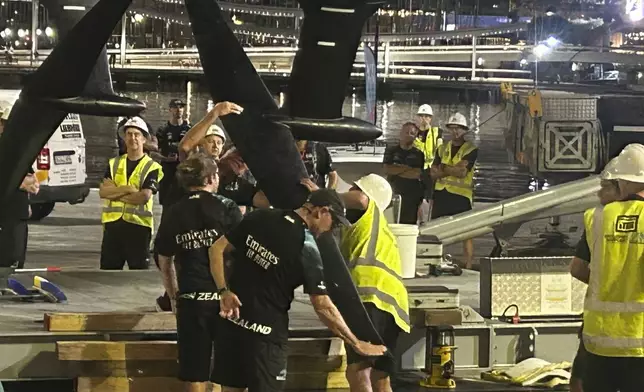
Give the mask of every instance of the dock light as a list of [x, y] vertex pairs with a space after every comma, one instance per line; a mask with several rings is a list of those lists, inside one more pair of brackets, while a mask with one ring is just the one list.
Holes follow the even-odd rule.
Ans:
[[144, 17], [140, 14], [135, 14], [134, 18], [135, 22], [138, 22], [139, 23], [143, 21]]
[[5, 28], [4, 32], [5, 34], [5, 36], [10, 37], [12, 35], [12, 31], [8, 28]]
[[572, 71], [575, 72], [579, 69], [578, 68], [577, 63], [572, 63], [571, 68]]
[[54, 30], [50, 27], [46, 27], [45, 31], [45, 35], [48, 37], [52, 37], [54, 33]]
[[552, 48], [559, 44], [559, 40], [555, 37], [553, 36], [551, 36], [546, 40], [546, 44], [550, 47]]
[[533, 50], [534, 55], [538, 58], [540, 58], [544, 56], [549, 52], [550, 48], [547, 46], [543, 44], [538, 44]]
[[525, 59], [521, 59], [520, 64], [522, 66], [526, 66], [528, 63], [527, 59], [523, 58]]
[[23, 29], [19, 29], [18, 32], [17, 31], [19, 37], [22, 38], [25, 36], [25, 31]]
[[38, 36], [42, 35], [42, 30], [39, 28], [36, 29], [36, 33]]
[[484, 59], [481, 57], [480, 56], [477, 60], [477, 64], [480, 66], [481, 66], [485, 63], [485, 59]]

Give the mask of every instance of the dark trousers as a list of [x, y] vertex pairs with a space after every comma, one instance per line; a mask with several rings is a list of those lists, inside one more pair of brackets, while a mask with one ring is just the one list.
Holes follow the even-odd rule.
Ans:
[[24, 220], [19, 220], [5, 223], [0, 231], [0, 267], [12, 267], [23, 268], [25, 263], [28, 237], [28, 223]]
[[403, 185], [397, 184], [393, 188], [395, 194], [399, 194], [401, 197], [401, 206], [399, 223], [404, 224], [409, 224], [413, 225], [417, 224], [418, 218], [418, 209], [423, 200], [424, 192], [420, 182], [411, 180], [411, 182], [407, 182]]
[[612, 357], [605, 357], [596, 355], [586, 351], [584, 355], [584, 365], [582, 379], [584, 392], [640, 392], [644, 390], [644, 358]]
[[139, 269], [148, 269], [149, 265], [149, 246], [151, 238], [151, 229], [119, 219], [118, 221], [105, 223], [101, 251], [100, 268], [104, 270], [122, 270], [127, 262], [128, 266], [130, 270]]

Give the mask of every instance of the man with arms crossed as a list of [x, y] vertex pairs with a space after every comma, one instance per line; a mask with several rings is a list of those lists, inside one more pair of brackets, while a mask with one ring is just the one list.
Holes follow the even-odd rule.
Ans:
[[[326, 292], [322, 262], [314, 237], [331, 230], [333, 226], [346, 223], [343, 204], [334, 190], [323, 189], [312, 193], [305, 204], [297, 210], [262, 209], [251, 212], [242, 221], [236, 229], [217, 240], [210, 250], [211, 271], [219, 288], [221, 313], [226, 319], [219, 324], [215, 347], [216, 357], [214, 380], [223, 386], [224, 391], [243, 391], [247, 386], [248, 392], [269, 391], [281, 391], [284, 387], [287, 375], [288, 310], [294, 298], [294, 290], [301, 285], [310, 297], [314, 309], [320, 319], [349, 346], [362, 355], [369, 356], [382, 356], [387, 348], [358, 340], [346, 325], [342, 317]], [[228, 282], [224, 275], [224, 254], [227, 250], [233, 252], [232, 274]]]
[[213, 158], [205, 154], [199, 153], [193, 155], [178, 166], [177, 172], [178, 182], [189, 192], [165, 213], [162, 220], [156, 242], [159, 253], [159, 266], [162, 272], [165, 289], [170, 297], [173, 311], [177, 311], [177, 324], [179, 355], [179, 379], [187, 383], [186, 392], [205, 392], [211, 377], [211, 360], [216, 323], [219, 322], [219, 298], [216, 285], [209, 272], [208, 249], [216, 239], [233, 229], [243, 219], [240, 210], [234, 202], [215, 194], [218, 184], [217, 166]]

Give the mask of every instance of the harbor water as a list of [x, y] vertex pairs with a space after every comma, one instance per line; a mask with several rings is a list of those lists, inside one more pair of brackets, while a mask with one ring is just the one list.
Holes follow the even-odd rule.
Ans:
[[[432, 105], [434, 112], [434, 125], [443, 125], [451, 114], [458, 111], [467, 117], [473, 130], [468, 137], [479, 146], [479, 154], [476, 169], [476, 201], [497, 201], [529, 192], [534, 182], [526, 170], [515, 164], [511, 164], [508, 154], [505, 149], [503, 132], [506, 120], [502, 105], [486, 104], [460, 104], [446, 103], [436, 100], [419, 102], [420, 93], [416, 92], [394, 92], [392, 101], [378, 102], [377, 115], [377, 123], [384, 131], [384, 140], [388, 143], [396, 143], [400, 127], [406, 122], [415, 120], [415, 112], [420, 104], [427, 103]], [[188, 105], [186, 112], [191, 123], [196, 124], [212, 105], [209, 94], [194, 82], [184, 85], [176, 85], [160, 84], [156, 85], [136, 84], [128, 84], [128, 89], [120, 93], [145, 102], [147, 107], [144, 114], [147, 121], [156, 129], [166, 123], [168, 116], [167, 104], [171, 99], [178, 98], [185, 99]], [[90, 128], [84, 123], [85, 132], [88, 142], [88, 168], [89, 182], [93, 185], [97, 184], [105, 169], [106, 162], [116, 150], [116, 120], [91, 122]], [[363, 99], [354, 95], [349, 95], [344, 102], [343, 115], [366, 119], [366, 110]], [[280, 101], [280, 96], [276, 96], [276, 100]]]

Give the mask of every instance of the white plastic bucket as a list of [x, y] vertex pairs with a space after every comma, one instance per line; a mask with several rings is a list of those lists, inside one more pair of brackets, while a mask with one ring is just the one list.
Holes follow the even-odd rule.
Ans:
[[415, 277], [416, 271], [416, 263], [417, 241], [419, 230], [417, 225], [401, 224], [390, 224], [389, 226], [392, 232], [396, 237], [401, 258], [402, 279], [410, 279]]

